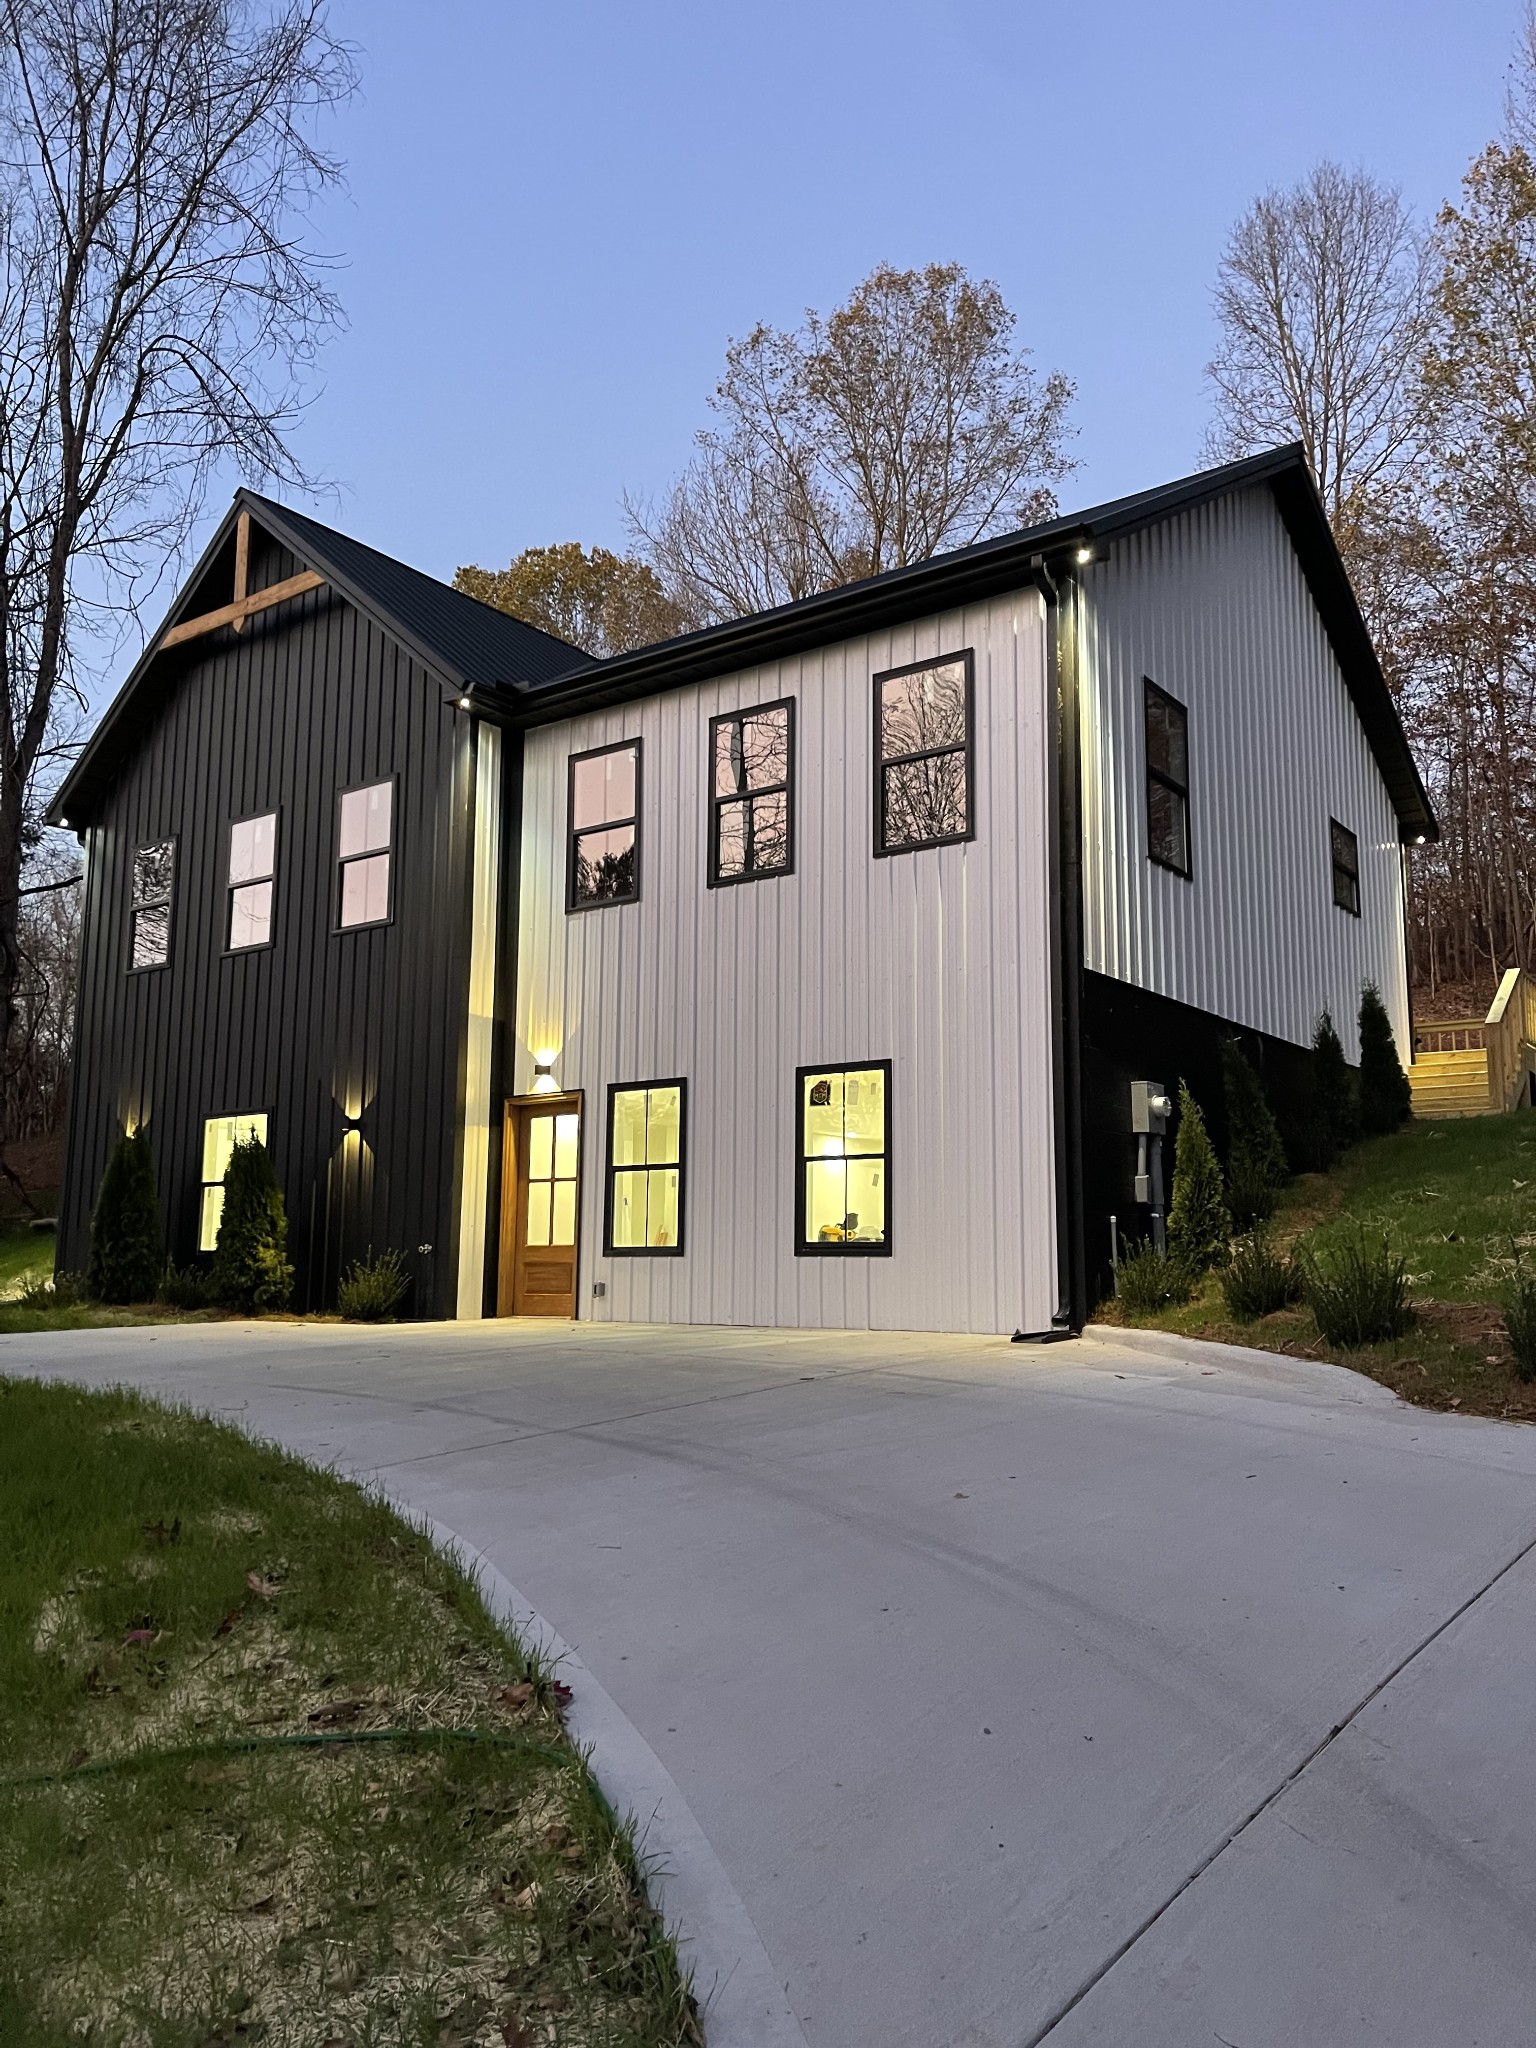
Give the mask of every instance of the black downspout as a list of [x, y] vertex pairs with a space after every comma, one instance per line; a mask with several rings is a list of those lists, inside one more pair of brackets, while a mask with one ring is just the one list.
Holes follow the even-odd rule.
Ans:
[[1047, 694], [1050, 740], [1056, 763], [1047, 833], [1050, 910], [1050, 982], [1058, 1274], [1057, 1305], [1048, 1331], [1015, 1333], [1014, 1342], [1050, 1342], [1075, 1335], [1086, 1319], [1086, 1272], [1083, 1236], [1081, 1062], [1082, 893], [1081, 876], [1080, 755], [1076, 581], [1064, 565], [1049, 566], [1042, 560], [1031, 566], [1047, 610]]

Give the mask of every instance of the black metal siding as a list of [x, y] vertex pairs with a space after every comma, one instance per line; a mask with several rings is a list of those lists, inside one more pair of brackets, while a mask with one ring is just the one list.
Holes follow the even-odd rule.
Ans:
[[[184, 671], [105, 792], [87, 833], [87, 878], [73, 1105], [60, 1224], [60, 1266], [82, 1268], [88, 1255], [90, 1211], [109, 1149], [128, 1117], [143, 1120], [153, 1145], [171, 1256], [185, 1262], [196, 1247], [203, 1120], [232, 1111], [267, 1109], [271, 1152], [287, 1201], [299, 1307], [329, 1305], [342, 1264], [369, 1247], [402, 1249], [417, 1279], [417, 1313], [452, 1313], [456, 1259], [455, 1175], [468, 967], [474, 722], [447, 697], [443, 683], [352, 607], [325, 588], [252, 620], [241, 637], [226, 629], [176, 651]], [[351, 932], [336, 931], [338, 791], [396, 776], [392, 922]], [[280, 812], [272, 947], [234, 956], [225, 952], [227, 838], [231, 819], [272, 808]], [[175, 835], [178, 855], [169, 966], [135, 974], [127, 972], [129, 885], [135, 847]], [[303, 565], [253, 534], [253, 584], [276, 581]], [[362, 1107], [361, 1138], [345, 1136], [342, 1113]]]

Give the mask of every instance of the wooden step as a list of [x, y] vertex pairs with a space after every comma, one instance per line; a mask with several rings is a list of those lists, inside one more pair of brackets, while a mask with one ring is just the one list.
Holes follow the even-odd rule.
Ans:
[[1494, 1107], [1489, 1094], [1487, 1057], [1485, 1050], [1465, 1050], [1420, 1053], [1409, 1070], [1413, 1111], [1418, 1116], [1430, 1118], [1488, 1114]]

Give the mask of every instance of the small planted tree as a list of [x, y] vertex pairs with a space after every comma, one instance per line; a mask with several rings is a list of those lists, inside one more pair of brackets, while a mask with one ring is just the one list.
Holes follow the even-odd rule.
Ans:
[[1324, 1009], [1314, 1031], [1312, 1075], [1313, 1145], [1317, 1168], [1325, 1169], [1359, 1137], [1359, 1107], [1356, 1080], [1346, 1061], [1343, 1048], [1329, 1011]]
[[1388, 1014], [1375, 984], [1367, 983], [1363, 988], [1359, 1016], [1360, 1050], [1359, 1089], [1359, 1122], [1364, 1135], [1381, 1135], [1395, 1130], [1411, 1113], [1411, 1086], [1399, 1059]]
[[147, 1136], [140, 1129], [120, 1137], [105, 1170], [92, 1222], [88, 1291], [103, 1303], [122, 1304], [154, 1298], [164, 1268], [164, 1250], [152, 1155]]
[[1259, 1080], [1234, 1038], [1222, 1043], [1223, 1085], [1229, 1135], [1228, 1170], [1228, 1203], [1235, 1226], [1245, 1230], [1271, 1216], [1277, 1193], [1288, 1177], [1287, 1159], [1279, 1128], [1264, 1096]]
[[1200, 1108], [1183, 1080], [1179, 1092], [1180, 1119], [1176, 1143], [1173, 1195], [1168, 1224], [1169, 1255], [1191, 1273], [1205, 1271], [1224, 1257], [1231, 1234], [1231, 1220], [1225, 1201], [1221, 1171]]
[[287, 1226], [284, 1201], [265, 1147], [258, 1138], [248, 1137], [235, 1143], [224, 1178], [224, 1200], [212, 1270], [214, 1295], [223, 1306], [246, 1314], [285, 1309], [292, 1295], [293, 1270], [286, 1256]]

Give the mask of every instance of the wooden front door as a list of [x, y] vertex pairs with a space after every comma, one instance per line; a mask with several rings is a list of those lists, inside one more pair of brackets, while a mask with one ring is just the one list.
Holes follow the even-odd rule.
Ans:
[[575, 1316], [579, 1236], [581, 1137], [581, 1096], [577, 1094], [518, 1099], [507, 1103], [505, 1114], [501, 1251], [498, 1280], [498, 1312], [504, 1315]]

